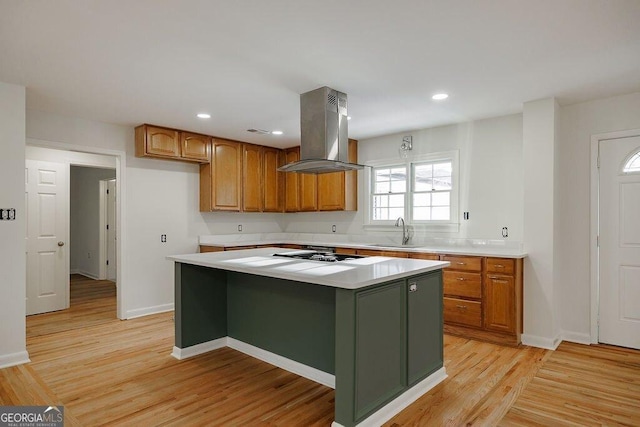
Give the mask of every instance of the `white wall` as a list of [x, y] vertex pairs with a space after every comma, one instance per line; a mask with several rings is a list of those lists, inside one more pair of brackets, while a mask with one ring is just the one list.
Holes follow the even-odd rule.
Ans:
[[0, 83], [0, 145], [2, 152], [0, 159], [0, 208], [16, 208], [16, 221], [0, 221], [0, 367], [12, 365], [29, 361], [26, 349], [25, 303], [26, 295], [25, 214], [25, 155], [24, 151], [25, 137], [25, 87]]
[[559, 342], [559, 324], [556, 312], [557, 302], [554, 272], [554, 233], [556, 209], [555, 204], [555, 186], [556, 118], [557, 104], [554, 98], [525, 103], [523, 111], [523, 148], [524, 166], [523, 170], [524, 198], [524, 248], [529, 256], [525, 259], [524, 272], [524, 332], [522, 338], [523, 343], [548, 348], [555, 348]]
[[560, 144], [558, 152], [558, 161], [562, 172], [557, 179], [556, 189], [559, 193], [558, 242], [559, 248], [556, 259], [558, 267], [559, 314], [564, 336], [589, 342], [591, 317], [590, 312], [590, 249], [590, 193], [590, 147], [592, 135], [623, 130], [640, 129], [640, 92], [608, 98], [562, 107], [560, 111]]
[[[518, 114], [440, 127], [411, 131], [358, 141], [358, 162], [363, 163], [369, 161], [387, 159], [400, 159], [398, 150], [404, 135], [413, 135], [413, 149], [410, 156], [457, 149], [460, 154], [460, 231], [456, 233], [424, 233], [415, 235], [413, 241], [432, 236], [444, 236], [457, 238], [502, 239], [501, 229], [506, 225], [509, 229], [509, 241], [522, 242], [523, 197], [522, 166], [522, 115]], [[363, 173], [358, 173], [359, 212], [341, 213], [298, 213], [287, 217], [286, 232], [313, 232], [330, 233], [332, 224], [336, 224], [338, 233], [364, 234], [363, 221], [364, 192]], [[462, 220], [464, 210], [470, 212], [470, 221]], [[396, 234], [396, 229], [390, 232]]]
[[70, 171], [70, 269], [71, 273], [79, 273], [95, 279], [99, 278], [100, 224], [100, 180], [113, 179], [117, 176], [115, 169], [107, 169], [71, 166]]

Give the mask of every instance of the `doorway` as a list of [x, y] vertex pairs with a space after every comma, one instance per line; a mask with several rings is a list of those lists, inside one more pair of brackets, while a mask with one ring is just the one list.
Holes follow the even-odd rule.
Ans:
[[[91, 147], [83, 147], [62, 143], [37, 140], [28, 140], [25, 149], [25, 157], [29, 160], [47, 161], [60, 163], [66, 166], [67, 184], [69, 180], [71, 167], [79, 167], [105, 169], [112, 169], [111, 177], [115, 177], [115, 188], [120, 197], [118, 202], [115, 206], [115, 218], [120, 227], [117, 228], [114, 239], [116, 243], [115, 257], [118, 267], [115, 273], [118, 286], [117, 298], [115, 304], [118, 318], [123, 319], [127, 317], [124, 308], [124, 296], [122, 290], [125, 284], [122, 278], [124, 236], [122, 232], [124, 221], [124, 174], [126, 158], [125, 152]], [[70, 257], [70, 245], [66, 245], [65, 249], [67, 254], [67, 273], [64, 279], [66, 290], [66, 307], [70, 305], [69, 279]], [[67, 229], [70, 229], [70, 201], [65, 208], [57, 210], [57, 215], [66, 218]], [[95, 259], [97, 264], [100, 250], [96, 250], [95, 254], [85, 250], [84, 254], [85, 260]], [[64, 242], [70, 242], [70, 231], [66, 231]], [[70, 185], [66, 185], [67, 194], [70, 194]], [[32, 266], [27, 266], [29, 270], [35, 271]], [[93, 195], [98, 199], [97, 190]], [[85, 269], [84, 273], [91, 272]], [[96, 273], [94, 278], [98, 278]]]
[[[597, 140], [597, 177], [596, 246], [595, 256], [596, 278], [596, 306], [596, 341], [619, 346], [640, 349], [640, 223], [637, 218], [640, 207], [640, 131], [601, 135]], [[592, 196], [594, 190], [592, 180]]]

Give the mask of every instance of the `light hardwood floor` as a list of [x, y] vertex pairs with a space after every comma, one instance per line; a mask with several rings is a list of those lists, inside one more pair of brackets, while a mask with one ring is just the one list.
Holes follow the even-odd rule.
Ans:
[[[329, 426], [333, 418], [333, 390], [227, 348], [182, 361], [175, 360], [170, 355], [173, 344], [172, 312], [124, 321], [115, 319], [115, 287], [112, 283], [80, 279], [72, 282], [72, 308], [66, 311], [28, 317], [28, 348], [32, 363], [0, 370], [0, 405], [59, 404], [65, 406], [66, 425], [92, 426], [97, 425], [218, 425]], [[526, 347], [515, 349], [445, 335], [445, 365], [449, 377], [389, 422], [388, 426], [533, 425], [640, 425], [640, 352], [605, 346], [585, 346], [563, 343], [556, 352]]]

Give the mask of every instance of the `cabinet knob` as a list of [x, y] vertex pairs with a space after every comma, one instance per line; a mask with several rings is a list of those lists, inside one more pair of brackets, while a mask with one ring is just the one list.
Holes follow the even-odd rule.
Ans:
[[457, 308], [461, 310], [466, 310], [467, 308], [467, 306], [465, 305], [456, 305]]
[[460, 281], [465, 281], [466, 279], [462, 277], [458, 277], [457, 280]]
[[56, 244], [60, 247], [64, 246], [65, 243], [62, 241], [60, 241]]

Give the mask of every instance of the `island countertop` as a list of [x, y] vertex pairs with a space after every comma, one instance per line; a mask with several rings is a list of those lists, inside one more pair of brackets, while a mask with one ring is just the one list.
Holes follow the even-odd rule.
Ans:
[[293, 249], [273, 248], [260, 248], [246, 250], [177, 255], [168, 256], [167, 259], [177, 262], [225, 270], [328, 286], [346, 289], [357, 289], [376, 284], [420, 274], [444, 268], [449, 266], [450, 262], [377, 256], [370, 256], [356, 259], [337, 262], [328, 262], [296, 259], [284, 257], [273, 257], [275, 253], [297, 252]]

